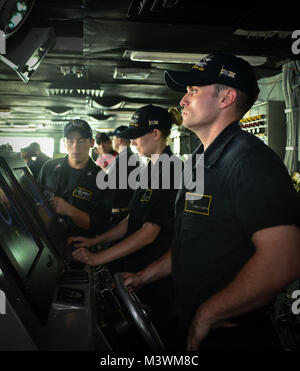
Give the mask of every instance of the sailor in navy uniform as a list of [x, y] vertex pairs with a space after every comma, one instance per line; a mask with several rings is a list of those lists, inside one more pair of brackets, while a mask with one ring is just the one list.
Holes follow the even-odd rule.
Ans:
[[94, 145], [94, 140], [92, 137], [92, 131], [88, 123], [82, 120], [73, 120], [64, 127], [64, 140], [69, 154], [65, 157], [47, 161], [43, 166], [39, 175], [38, 182], [43, 190], [48, 196], [53, 207], [58, 214], [62, 215], [66, 222], [70, 235], [77, 235], [92, 236], [105, 232], [111, 225], [111, 202], [108, 190], [99, 190], [96, 183], [96, 178], [99, 171], [103, 171], [97, 166], [89, 156], [89, 151]]

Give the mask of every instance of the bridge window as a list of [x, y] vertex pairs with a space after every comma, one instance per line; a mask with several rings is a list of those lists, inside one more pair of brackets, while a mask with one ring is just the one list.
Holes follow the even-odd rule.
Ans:
[[36, 142], [40, 144], [41, 150], [44, 153], [50, 157], [53, 157], [54, 149], [54, 140], [53, 138], [33, 137], [1, 137], [0, 140], [0, 145], [6, 144], [8, 143], [13, 147], [13, 151], [16, 152], [20, 152], [20, 149], [29, 146], [32, 142]]

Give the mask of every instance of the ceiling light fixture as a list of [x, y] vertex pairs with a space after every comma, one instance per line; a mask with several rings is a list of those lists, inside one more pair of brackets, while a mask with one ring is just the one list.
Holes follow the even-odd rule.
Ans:
[[114, 71], [113, 79], [131, 79], [140, 80], [148, 78], [150, 74], [150, 69], [134, 68], [122, 68], [116, 67]]
[[102, 112], [106, 115], [112, 115], [127, 116], [132, 117], [132, 115], [133, 115], [135, 111], [134, 110], [130, 111], [126, 110], [127, 111], [111, 110], [105, 110]]
[[35, 0], [25, 0], [21, 1], [13, 0], [0, 0], [0, 28], [4, 33], [6, 38], [10, 36], [18, 30], [24, 22], [28, 16], [31, 11], [34, 4]]
[[[142, 51], [126, 50], [123, 57], [129, 57], [133, 61], [149, 62], [172, 63], [177, 63], [194, 64], [200, 61], [204, 57], [208, 55], [206, 54], [180, 53], [165, 52], [153, 51]], [[257, 56], [239, 56], [248, 61], [252, 66], [256, 66], [264, 64], [267, 60], [267, 57]]]
[[61, 65], [60, 67], [60, 71], [64, 76], [69, 75], [76, 75], [78, 79], [79, 78], [83, 77], [83, 76], [87, 69], [87, 66], [73, 65]]

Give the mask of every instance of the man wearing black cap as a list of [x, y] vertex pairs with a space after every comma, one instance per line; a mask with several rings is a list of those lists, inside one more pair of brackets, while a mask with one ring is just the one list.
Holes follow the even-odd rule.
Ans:
[[46, 161], [50, 160], [50, 157], [43, 153], [42, 152], [39, 143], [35, 142], [33, 142], [28, 146], [28, 150], [31, 155], [32, 153], [32, 156], [30, 160], [27, 165], [29, 165], [28, 166], [32, 172], [35, 179], [37, 179], [39, 175], [39, 173], [43, 165]]
[[42, 168], [38, 180], [43, 189], [52, 189], [53, 193], [51, 199], [51, 203], [56, 212], [64, 217], [69, 229], [70, 235], [76, 235], [93, 236], [107, 230], [110, 226], [111, 203], [107, 191], [99, 190], [96, 184], [96, 179], [98, 172], [102, 170], [95, 164], [89, 156], [90, 149], [93, 148], [94, 142], [92, 135], [92, 131], [88, 123], [82, 120], [72, 120], [64, 127], [64, 139], [68, 154], [66, 157], [47, 161]]
[[178, 192], [176, 203], [175, 235], [172, 248], [165, 256], [136, 274], [126, 273], [126, 283], [138, 288], [172, 272], [174, 287], [185, 325], [188, 350], [253, 350], [282, 349], [266, 311], [267, 307], [281, 290], [300, 276], [300, 256], [299, 201], [285, 166], [273, 151], [256, 137], [240, 129], [238, 122], [256, 100], [259, 91], [253, 69], [245, 60], [231, 55], [213, 54], [204, 58], [188, 72], [165, 71], [165, 82], [171, 89], [185, 93], [181, 101], [183, 121], [184, 126], [196, 133], [202, 143], [192, 155], [195, 160], [191, 174], [196, 175], [197, 159], [204, 153], [204, 189], [201, 195], [184, 187]]
[[96, 136], [96, 142], [99, 156], [96, 160], [96, 164], [100, 166], [102, 169], [106, 169], [113, 163], [116, 156], [117, 156], [118, 152], [113, 149], [112, 146], [112, 142], [109, 136], [105, 133], [98, 132]]

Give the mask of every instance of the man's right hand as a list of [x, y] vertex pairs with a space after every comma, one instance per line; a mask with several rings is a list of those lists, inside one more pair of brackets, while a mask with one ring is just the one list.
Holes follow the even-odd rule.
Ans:
[[137, 291], [139, 290], [144, 286], [145, 282], [143, 282], [142, 275], [140, 272], [136, 273], [123, 272], [121, 273], [124, 279], [124, 282], [127, 287], [129, 291]]
[[98, 242], [96, 238], [89, 238], [80, 236], [77, 236], [73, 237], [69, 237], [67, 241], [67, 246], [73, 245], [73, 247], [78, 248], [82, 247], [87, 248], [96, 245]]
[[163, 256], [158, 259], [142, 270], [136, 273], [121, 272], [124, 278], [124, 282], [126, 286], [127, 286], [129, 290], [137, 291], [143, 287], [148, 284], [164, 277], [171, 273], [171, 249], [169, 249]]

